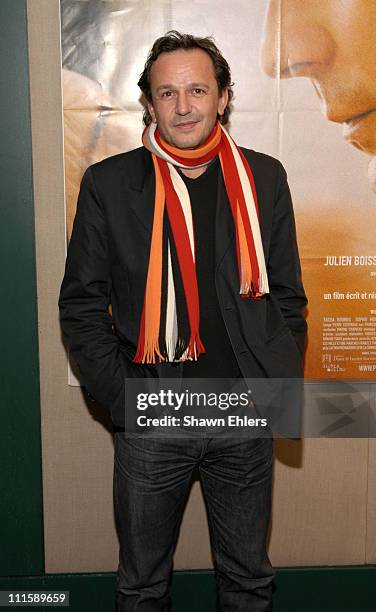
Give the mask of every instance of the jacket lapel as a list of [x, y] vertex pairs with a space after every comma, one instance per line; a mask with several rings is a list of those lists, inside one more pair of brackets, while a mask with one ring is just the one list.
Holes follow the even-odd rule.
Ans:
[[150, 153], [144, 149], [144, 163], [135, 170], [130, 183], [130, 189], [132, 193], [132, 198], [130, 198], [130, 207], [145, 231], [145, 237], [151, 237], [152, 231], [155, 202], [155, 178], [152, 160]]

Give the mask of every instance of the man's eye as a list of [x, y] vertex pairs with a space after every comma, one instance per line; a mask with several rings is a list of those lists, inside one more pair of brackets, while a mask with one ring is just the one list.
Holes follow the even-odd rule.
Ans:
[[197, 96], [204, 95], [206, 91], [201, 88], [194, 88], [193, 90], [193, 94]]
[[162, 99], [163, 98], [169, 98], [173, 96], [173, 92], [169, 90], [165, 91], [161, 94]]

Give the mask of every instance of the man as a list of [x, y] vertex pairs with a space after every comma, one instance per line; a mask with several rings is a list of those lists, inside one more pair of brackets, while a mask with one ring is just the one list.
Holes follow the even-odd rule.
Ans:
[[71, 353], [79, 365], [82, 383], [91, 395], [110, 410], [115, 429], [114, 502], [120, 542], [117, 610], [167, 610], [173, 551], [193, 469], [199, 467], [206, 502], [217, 583], [218, 610], [270, 610], [273, 571], [265, 549], [271, 502], [272, 438], [200, 437], [154, 439], [124, 435], [124, 393], [124, 379], [136, 377], [200, 377], [210, 378], [301, 377], [306, 325], [301, 311], [307, 302], [301, 282], [291, 200], [284, 169], [277, 160], [250, 150], [240, 150], [221, 126], [228, 120], [232, 92], [229, 66], [211, 39], [171, 32], [155, 41], [139, 81], [145, 100], [143, 147], [108, 159], [89, 167], [83, 178], [60, 298], [61, 324]]
[[354, 146], [372, 156], [369, 165], [369, 178], [372, 188], [376, 191], [376, 75], [375, 49], [376, 37], [374, 25], [376, 21], [376, 3], [368, 0], [349, 0], [345, 2], [334, 0], [317, 1], [305, 0], [270, 0], [262, 49], [262, 62], [264, 70], [272, 77], [281, 76], [280, 78], [307, 77], [311, 80], [320, 100], [323, 112], [329, 120], [342, 124], [344, 138]]

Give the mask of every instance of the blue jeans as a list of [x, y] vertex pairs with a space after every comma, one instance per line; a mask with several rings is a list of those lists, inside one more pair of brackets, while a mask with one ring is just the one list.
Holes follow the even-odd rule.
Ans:
[[217, 587], [217, 610], [223, 612], [270, 612], [272, 608], [272, 584], [274, 573], [266, 551], [266, 542], [271, 506], [271, 489], [273, 454], [273, 440], [269, 438], [174, 438], [154, 439], [143, 437], [125, 437], [123, 433], [115, 433], [114, 503], [120, 546], [116, 607], [117, 612], [140, 612], [169, 611], [171, 602], [169, 591], [173, 554], [194, 468], [198, 465], [206, 504]]

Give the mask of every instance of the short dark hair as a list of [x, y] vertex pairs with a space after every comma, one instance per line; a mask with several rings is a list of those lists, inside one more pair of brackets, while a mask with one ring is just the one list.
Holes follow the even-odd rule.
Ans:
[[150, 82], [150, 73], [153, 64], [162, 53], [170, 53], [179, 50], [187, 50], [201, 49], [209, 55], [212, 61], [219, 92], [228, 89], [228, 102], [223, 115], [218, 117], [220, 121], [224, 125], [228, 123], [230, 111], [230, 105], [233, 95], [230, 67], [215, 43], [212, 37], [197, 37], [190, 34], [183, 34], [175, 30], [171, 30], [155, 41], [149, 53], [142, 73], [139, 78], [138, 85], [142, 91], [144, 108], [143, 119], [145, 125], [149, 125], [152, 121], [146, 102], [152, 102]]

